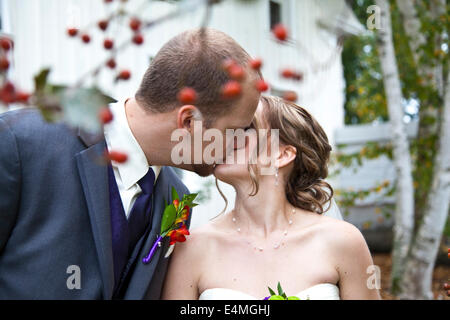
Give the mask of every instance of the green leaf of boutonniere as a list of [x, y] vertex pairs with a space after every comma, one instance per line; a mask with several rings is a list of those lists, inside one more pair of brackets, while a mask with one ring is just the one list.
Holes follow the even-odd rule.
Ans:
[[172, 188], [172, 192], [171, 190], [172, 194], [172, 201], [176, 199], [179, 200], [179, 197], [177, 192], [175, 188], [173, 186]]
[[161, 235], [168, 231], [174, 222], [176, 218], [176, 214], [177, 214], [175, 207], [173, 204], [171, 204], [167, 206], [166, 207], [163, 214], [161, 222]]

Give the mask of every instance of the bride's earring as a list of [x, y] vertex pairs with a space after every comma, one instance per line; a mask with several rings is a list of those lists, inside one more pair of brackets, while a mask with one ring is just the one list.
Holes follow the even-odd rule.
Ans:
[[278, 186], [278, 167], [276, 167], [275, 180], [275, 185]]

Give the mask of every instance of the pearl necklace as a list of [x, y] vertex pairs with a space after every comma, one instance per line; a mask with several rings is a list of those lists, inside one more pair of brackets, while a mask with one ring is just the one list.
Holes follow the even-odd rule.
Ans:
[[[290, 218], [288, 221], [289, 226], [288, 227], [283, 233], [284, 237], [281, 238], [280, 241], [276, 242], [273, 246], [274, 249], [276, 249], [280, 248], [281, 245], [284, 245], [284, 242], [282, 242], [282, 239], [288, 235], [288, 231], [289, 227], [293, 224], [293, 222]], [[234, 210], [233, 209], [233, 214], [232, 221], [237, 227], [236, 231], [239, 233], [241, 233], [241, 228], [237, 224], [237, 220], [234, 213], [236, 211]], [[255, 245], [254, 249], [258, 249], [259, 251], [263, 251], [264, 249], [264, 248], [260, 246], [256, 247]], [[293, 214], [297, 213], [296, 212], [295, 208], [293, 208], [292, 211]], [[251, 242], [247, 241], [248, 244], [251, 244]]]

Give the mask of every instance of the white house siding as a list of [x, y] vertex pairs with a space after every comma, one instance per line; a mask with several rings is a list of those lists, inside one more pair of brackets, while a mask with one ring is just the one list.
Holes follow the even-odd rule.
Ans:
[[[282, 45], [274, 41], [269, 29], [269, 0], [244, 1], [225, 0], [213, 8], [209, 26], [223, 31], [233, 37], [253, 56], [262, 58], [264, 62], [262, 72], [268, 82], [276, 89], [296, 91], [299, 96], [299, 104], [308, 109], [323, 126], [330, 140], [334, 144], [334, 132], [344, 125], [344, 80], [340, 54], [335, 54], [338, 30], [326, 30], [318, 26], [318, 20], [330, 22], [350, 14], [343, 0], [287, 0], [281, 1], [288, 9], [284, 18], [294, 40]], [[15, 44], [12, 78], [22, 89], [33, 90], [33, 76], [42, 68], [48, 66], [52, 68], [50, 79], [54, 82], [73, 84], [79, 77], [107, 58], [109, 54], [103, 48], [102, 43], [105, 36], [114, 36], [117, 45], [129, 37], [131, 32], [127, 26], [128, 20], [123, 21], [124, 27], [110, 26], [104, 35], [96, 25], [97, 21], [107, 16], [111, 8], [99, 0], [3, 0], [4, 15], [8, 22], [4, 31], [12, 34]], [[133, 95], [149, 63], [149, 57], [154, 55], [168, 39], [184, 30], [200, 26], [204, 13], [204, 5], [197, 10], [191, 11], [157, 26], [145, 33], [145, 43], [140, 47], [132, 45], [121, 53], [117, 59], [118, 66], [131, 70], [132, 79], [113, 85], [114, 72], [106, 68], [99, 75], [96, 81], [108, 93], [116, 98]], [[213, 189], [211, 199], [196, 208], [192, 223], [193, 228], [206, 222], [223, 209], [223, 201]], [[137, 10], [145, 0], [129, 0], [126, 6], [130, 12], [139, 12], [139, 16], [153, 19], [175, 9], [174, 5], [155, 1], [145, 7]], [[84, 26], [93, 25], [89, 30], [92, 40], [89, 45], [85, 45], [78, 39], [69, 38], [66, 34], [67, 26]], [[305, 80], [301, 83], [286, 80], [279, 77], [280, 68], [293, 67], [305, 73]], [[196, 191], [203, 187], [203, 183], [214, 178], [201, 178], [188, 172], [184, 174], [184, 181], [191, 191]], [[224, 191], [233, 207], [234, 192], [231, 187], [223, 185]], [[320, 68], [335, 55], [324, 71]], [[184, 2], [191, 6], [197, 0], [189, 0]]]
[[[392, 242], [393, 212], [391, 218], [384, 218], [382, 222], [378, 222], [378, 217], [383, 215], [381, 212], [377, 214], [376, 209], [395, 204], [395, 196], [385, 197], [380, 194], [375, 193], [362, 200], [356, 200], [354, 206], [349, 209], [349, 214], [343, 218], [358, 227], [362, 232], [371, 250], [378, 251], [387, 251], [391, 249]], [[385, 156], [380, 156], [379, 158], [368, 160], [367, 158], [360, 167], [356, 164], [352, 167], [343, 169], [336, 178], [336, 183], [341, 189], [357, 191], [370, 189], [377, 186], [385, 181], [389, 181], [391, 185], [395, 184], [396, 174], [394, 166], [391, 160]], [[390, 123], [379, 123], [377, 124], [356, 125], [346, 126], [337, 130], [335, 136], [336, 144], [340, 144], [347, 145], [340, 150], [346, 154], [358, 153], [365, 146], [367, 142], [376, 142], [382, 145], [391, 140], [390, 133]], [[407, 124], [407, 134], [410, 140], [417, 136], [418, 126], [418, 121], [413, 121]], [[363, 228], [364, 223], [369, 223], [369, 227]]]

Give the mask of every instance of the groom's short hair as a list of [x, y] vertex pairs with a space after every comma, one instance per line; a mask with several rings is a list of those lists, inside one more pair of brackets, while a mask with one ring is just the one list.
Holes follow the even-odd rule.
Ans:
[[154, 58], [146, 71], [135, 97], [139, 104], [154, 112], [168, 112], [181, 105], [177, 98], [178, 92], [184, 87], [192, 87], [197, 93], [197, 99], [195, 105], [202, 113], [206, 119], [211, 120], [224, 114], [229, 111], [235, 100], [223, 99], [221, 92], [222, 86], [230, 79], [223, 66], [225, 60], [230, 59], [244, 67], [250, 79], [262, 78], [261, 72], [252, 70], [248, 65], [251, 57], [234, 39], [222, 32], [211, 28], [204, 28], [185, 31], [169, 40], [160, 50]]

